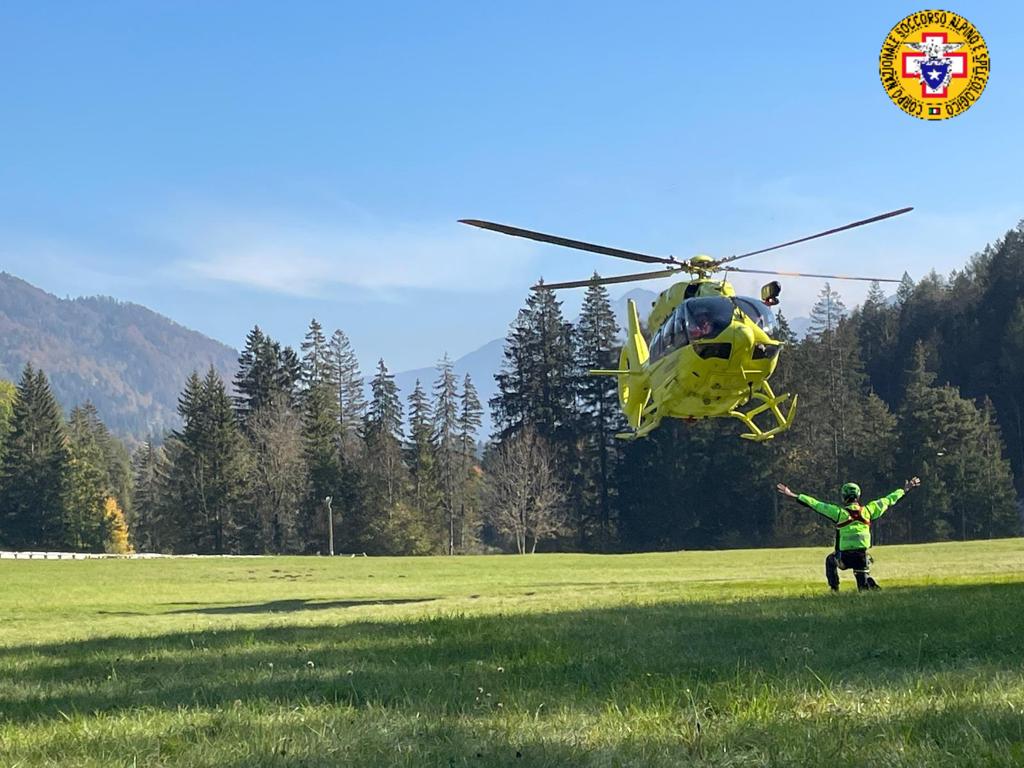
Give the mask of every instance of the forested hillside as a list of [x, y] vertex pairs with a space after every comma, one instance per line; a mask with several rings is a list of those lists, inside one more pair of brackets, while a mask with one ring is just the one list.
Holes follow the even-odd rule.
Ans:
[[67, 411], [86, 400], [93, 403], [106, 426], [116, 434], [137, 443], [152, 433], [158, 435], [178, 425], [177, 398], [184, 380], [192, 370], [204, 370], [212, 364], [223, 377], [233, 376], [237, 353], [229, 347], [182, 326], [142, 306], [102, 297], [60, 299], [8, 274], [0, 274], [0, 378], [17, 381], [26, 362], [45, 371], [59, 404]]

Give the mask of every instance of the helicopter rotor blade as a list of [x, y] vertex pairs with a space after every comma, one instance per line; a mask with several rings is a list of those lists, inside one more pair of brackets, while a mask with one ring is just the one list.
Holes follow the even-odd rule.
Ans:
[[676, 259], [669, 257], [659, 257], [585, 242], [482, 220], [464, 219], [458, 222], [509, 235], [610, 256], [648, 263], [658, 263], [674, 265], [679, 263]]
[[898, 283], [902, 281], [897, 279], [866, 277], [815, 274], [767, 270], [747, 269], [726, 266], [720, 268], [724, 271], [763, 274], [797, 277], [804, 277], [851, 280], [885, 282]]
[[602, 285], [670, 277], [684, 270], [677, 268], [670, 268], [654, 272], [638, 273], [603, 278], [596, 277], [585, 280], [572, 281], [559, 283], [539, 283], [531, 286], [531, 290], [558, 289], [582, 287], [588, 287], [592, 285]]
[[895, 210], [829, 230], [795, 240], [765, 248], [729, 257], [723, 259], [718, 263], [723, 264], [751, 256], [779, 249], [826, 236], [907, 213], [914, 207], [906, 207], [901, 209]]

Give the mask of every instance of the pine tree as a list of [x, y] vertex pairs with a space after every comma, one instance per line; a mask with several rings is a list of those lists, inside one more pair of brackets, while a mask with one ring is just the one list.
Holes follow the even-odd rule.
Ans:
[[462, 454], [469, 457], [475, 456], [477, 437], [482, 424], [483, 411], [478, 392], [468, 372], [464, 377], [462, 391], [459, 396], [459, 414], [457, 424], [459, 448]]
[[0, 538], [7, 546], [18, 549], [57, 549], [64, 543], [64, 513], [63, 498], [68, 469], [68, 459], [62, 415], [44, 373], [27, 364], [19, 382], [12, 410], [11, 427], [7, 440], [0, 482]]
[[446, 552], [450, 555], [455, 553], [457, 498], [459, 459], [457, 439], [458, 429], [458, 399], [456, 379], [451, 361], [446, 352], [437, 365], [438, 376], [433, 389], [434, 396], [433, 409], [433, 444], [435, 448], [437, 474], [447, 533]]
[[1003, 334], [998, 367], [998, 380], [992, 395], [1001, 407], [997, 410], [993, 405], [993, 414], [998, 419], [1002, 415], [1003, 433], [1007, 437], [1008, 451], [1014, 465], [1018, 489], [1024, 493], [1024, 385], [1024, 294], [1017, 301], [1007, 320]]
[[179, 401], [179, 411], [184, 425], [173, 437], [181, 447], [176, 453], [172, 474], [181, 509], [186, 535], [184, 545], [199, 554], [220, 554], [252, 551], [256, 523], [247, 512], [246, 498], [247, 456], [246, 446], [239, 431], [233, 408], [222, 381], [212, 366], [202, 380], [193, 372]]
[[310, 323], [309, 328], [301, 345], [302, 357], [302, 380], [306, 388], [310, 389], [315, 385], [325, 382], [329, 383], [333, 382], [330, 352], [322, 327], [314, 317]]
[[356, 355], [349, 339], [343, 331], [336, 329], [330, 341], [329, 350], [332, 378], [337, 382], [338, 394], [338, 409], [343, 438], [343, 446], [348, 454], [358, 450], [361, 431], [366, 411], [366, 403], [364, 393], [364, 382]]
[[513, 324], [506, 341], [502, 371], [496, 376], [499, 392], [490, 402], [501, 439], [531, 423], [544, 438], [552, 437], [571, 422], [574, 409], [574, 387], [575, 369], [572, 351], [572, 326], [562, 318], [561, 305], [551, 290], [541, 287], [530, 295]]
[[264, 378], [263, 352], [265, 347], [265, 337], [257, 324], [246, 336], [246, 343], [238, 359], [238, 370], [234, 379], [234, 386], [237, 393], [233, 398], [241, 421], [244, 425], [250, 413], [255, 412], [266, 395], [266, 385]]
[[797, 340], [796, 336], [783, 312], [781, 310], [776, 313], [776, 330], [774, 338], [786, 344], [794, 344]]
[[846, 437], [846, 423], [849, 383], [843, 379], [855, 374], [844, 365], [847, 359], [844, 342], [849, 341], [849, 336], [839, 339], [839, 327], [846, 314], [846, 309], [838, 293], [826, 281], [817, 301], [811, 310], [807, 349], [809, 356], [808, 363], [815, 370], [823, 392], [826, 415], [829, 464], [827, 476], [830, 486], [840, 482], [840, 456]]
[[434, 442], [433, 410], [425, 392], [417, 378], [413, 391], [408, 399], [409, 427], [409, 437], [405, 450], [406, 461], [409, 471], [411, 486], [409, 502], [412, 511], [423, 521], [425, 528], [434, 530], [436, 545], [432, 547], [436, 552], [444, 551], [445, 538], [442, 534], [442, 500], [438, 485], [436, 448]]
[[475, 386], [468, 372], [464, 377], [462, 391], [459, 396], [459, 408], [457, 441], [459, 458], [457, 495], [459, 507], [457, 517], [455, 547], [457, 551], [465, 553], [478, 543], [482, 521], [478, 502], [481, 489], [481, 476], [476, 455], [477, 436], [482, 423], [483, 409]]
[[300, 365], [292, 348], [282, 349], [279, 343], [262, 333], [258, 325], [247, 335], [245, 347], [239, 357], [239, 369], [234, 380], [236, 394], [234, 398], [236, 411], [243, 428], [247, 428], [254, 415], [280, 397], [285, 397], [290, 405], [295, 405], [297, 394], [296, 390], [300, 374]]
[[878, 282], [873, 280], [866, 300], [854, 316], [860, 348], [860, 355], [865, 365], [865, 370], [872, 388], [876, 392], [887, 402], [893, 401], [898, 381], [892, 374], [895, 367], [893, 359], [895, 347], [899, 309], [890, 308]]
[[364, 430], [367, 449], [367, 494], [363, 524], [358, 534], [369, 549], [379, 552], [398, 554], [419, 551], [427, 536], [405, 502], [408, 480], [402, 454], [403, 433], [402, 428], [402, 406], [394, 379], [381, 358], [371, 384], [372, 398], [368, 408]]
[[999, 535], [1016, 532], [1017, 525], [1011, 472], [1002, 450], [1002, 442], [990, 411], [980, 410], [951, 386], [934, 386], [935, 375], [926, 368], [927, 355], [923, 344], [917, 343], [906, 379], [906, 390], [899, 413], [902, 436], [900, 463], [905, 474], [919, 474], [928, 489], [927, 497], [909, 498], [906, 512], [907, 540], [913, 541]]
[[302, 405], [304, 450], [308, 472], [308, 487], [300, 521], [305, 552], [326, 552], [329, 538], [326, 527], [325, 506], [327, 497], [331, 497], [336, 530], [339, 520], [350, 516], [352, 483], [347, 481], [343, 459], [341, 418], [336, 371], [330, 348], [318, 321], [314, 317], [302, 345], [302, 380], [304, 388]]
[[280, 365], [278, 369], [278, 390], [287, 394], [289, 407], [296, 408], [299, 402], [300, 386], [302, 379], [302, 363], [294, 349], [288, 345], [281, 350], [280, 359]]
[[383, 481], [385, 501], [389, 505], [396, 503], [400, 496], [402, 425], [403, 416], [401, 403], [393, 375], [388, 370], [383, 359], [379, 359], [377, 372], [371, 382], [372, 399], [369, 405], [365, 426], [365, 431], [371, 462], [376, 472], [377, 479]]
[[101, 441], [107, 435], [95, 409], [91, 404], [72, 409], [67, 426], [69, 461], [64, 493], [63, 505], [65, 510], [64, 523], [65, 546], [73, 550], [100, 552], [104, 549], [106, 529], [105, 516], [105, 501], [112, 496], [113, 490], [106, 468], [106, 459]]
[[132, 458], [133, 487], [134, 491], [132, 513], [126, 516], [133, 549], [144, 552], [169, 553], [174, 551], [178, 529], [174, 521], [174, 509], [171, 502], [170, 463], [165, 448], [157, 445], [150, 439], [137, 449]]
[[330, 496], [341, 518], [348, 515], [348, 505], [343, 502], [345, 488], [343, 468], [341, 457], [341, 437], [337, 398], [334, 386], [329, 382], [310, 379], [310, 383], [303, 396], [302, 429], [305, 461], [308, 473], [308, 486], [300, 523], [305, 552], [326, 551], [328, 541], [324, 511], [325, 499]]
[[897, 290], [896, 296], [897, 302], [897, 306], [901, 308], [907, 304], [913, 294], [915, 284], [908, 273], [904, 272]]
[[600, 545], [607, 550], [614, 536], [610, 481], [616, 454], [613, 435], [624, 426], [618, 403], [617, 381], [612, 377], [585, 375], [588, 370], [617, 368], [617, 344], [619, 330], [605, 287], [595, 283], [589, 287], [585, 296], [576, 331], [576, 366], [579, 373], [579, 417], [576, 421], [580, 444], [580, 463], [581, 495], [579, 513], [582, 540], [589, 534], [589, 528], [596, 526]]

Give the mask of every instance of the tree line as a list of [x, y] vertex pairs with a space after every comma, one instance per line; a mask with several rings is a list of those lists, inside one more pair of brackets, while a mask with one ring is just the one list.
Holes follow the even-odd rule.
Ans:
[[808, 334], [797, 340], [780, 312], [777, 336], [787, 343], [772, 381], [775, 390], [800, 393], [793, 429], [766, 444], [743, 441], [731, 420], [667, 421], [647, 438], [629, 442], [613, 438], [623, 427], [614, 378], [587, 376], [588, 369], [617, 367], [620, 332], [605, 288], [591, 285], [576, 323], [567, 321], [552, 290], [533, 290], [510, 326], [491, 410], [496, 431], [483, 446], [478, 442], [483, 405], [469, 376], [459, 382], [447, 355], [438, 363], [436, 381], [419, 383], [403, 399], [382, 359], [366, 387], [352, 344], [342, 330], [328, 336], [314, 319], [298, 352], [255, 329], [249, 332], [230, 388], [213, 369], [189, 377], [179, 398], [180, 430], [141, 445], [130, 458], [86, 403], [64, 420], [42, 373], [28, 365], [17, 387], [0, 385], [0, 546], [212, 553], [322, 553], [329, 550], [378, 554], [444, 554], [551, 549], [600, 552], [825, 543], [832, 537], [827, 526], [804, 509], [782, 503], [772, 489], [777, 482], [832, 500], [843, 481], [857, 481], [871, 498], [890, 491], [908, 476], [919, 474], [926, 484], [879, 523], [875, 535], [881, 542], [909, 542], [1019, 535], [1024, 460], [1024, 227], [1018, 226], [947, 278], [932, 273], [915, 284], [906, 274], [892, 300], [874, 283], [863, 305], [850, 312], [831, 285], [825, 284], [813, 309]]
[[125, 446], [108, 432], [91, 403], [73, 408], [66, 421], [43, 372], [27, 365], [16, 388], [9, 382], [0, 382], [0, 546], [24, 550], [65, 550], [125, 553], [131, 551], [125, 514], [131, 499], [131, 476], [129, 455]]

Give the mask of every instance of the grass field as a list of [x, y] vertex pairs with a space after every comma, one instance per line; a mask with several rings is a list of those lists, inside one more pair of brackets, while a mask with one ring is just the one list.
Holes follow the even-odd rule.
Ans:
[[0, 765], [137, 766], [677, 766], [681, 765], [952, 766], [1024, 765], [1024, 540], [877, 548], [874, 573], [885, 590], [858, 596], [847, 573], [840, 595], [828, 594], [821, 576], [824, 548], [609, 556], [554, 555], [457, 558], [262, 558], [113, 561], [0, 561]]

